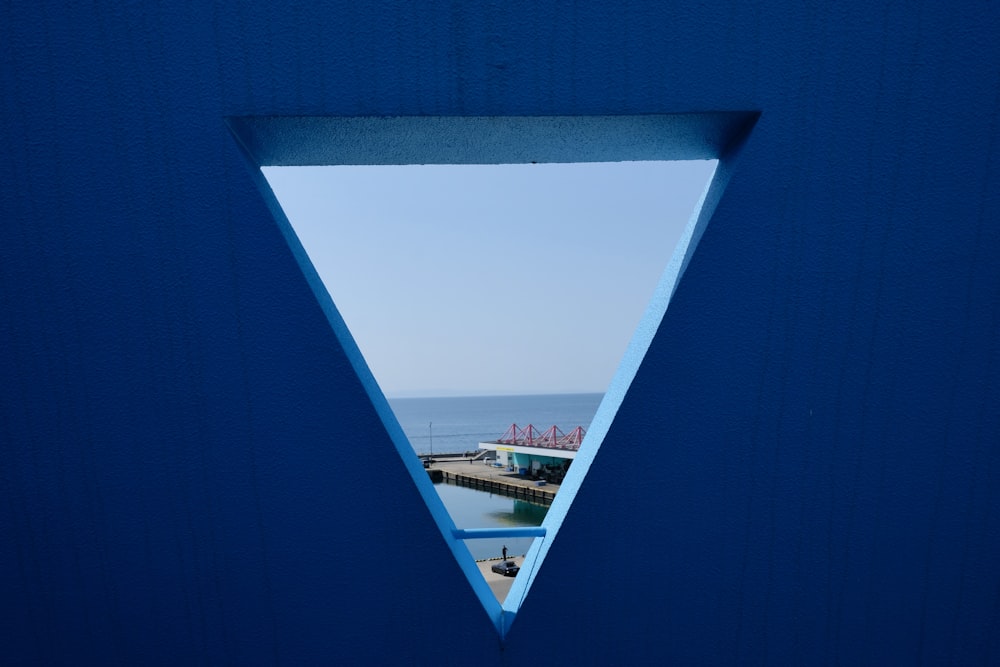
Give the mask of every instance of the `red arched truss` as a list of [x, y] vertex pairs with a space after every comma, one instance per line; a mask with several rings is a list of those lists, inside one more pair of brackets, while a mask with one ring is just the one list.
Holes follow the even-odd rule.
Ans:
[[531, 424], [521, 428], [514, 422], [496, 442], [502, 444], [527, 446], [543, 448], [578, 450], [584, 438], [586, 431], [583, 427], [579, 426], [564, 434], [555, 424], [543, 432]]

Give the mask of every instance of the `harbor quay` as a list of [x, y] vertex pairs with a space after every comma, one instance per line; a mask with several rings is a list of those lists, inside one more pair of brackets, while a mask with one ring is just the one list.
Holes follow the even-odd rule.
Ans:
[[[501, 561], [503, 559], [497, 558], [483, 560], [477, 561], [480, 572], [494, 594], [498, 601], [503, 602], [507, 596], [514, 582], [514, 577], [506, 577], [491, 570], [492, 565]], [[521, 567], [523, 563], [523, 555], [508, 557], [507, 561], [514, 561], [517, 566]]]
[[551, 503], [559, 489], [559, 485], [541, 480], [533, 480], [508, 467], [497, 464], [495, 459], [486, 457], [480, 452], [477, 456], [455, 455], [421, 456], [431, 480], [436, 483], [442, 482], [481, 490], [544, 505]]
[[[472, 452], [420, 456], [432, 482], [449, 484], [471, 488], [541, 505], [550, 505], [560, 485], [530, 479], [497, 465], [496, 460], [485, 452]], [[514, 577], [508, 577], [493, 571], [491, 567], [505, 559], [499, 556], [484, 558], [477, 558], [476, 563], [481, 574], [498, 601], [504, 601], [514, 581]], [[523, 564], [524, 554], [512, 553], [505, 558], [519, 566]]]
[[479, 443], [478, 451], [455, 454], [420, 456], [433, 483], [444, 482], [499, 494], [544, 505], [550, 505], [585, 436], [585, 429], [579, 426], [564, 434], [556, 425], [542, 431], [530, 424], [521, 428], [515, 422], [498, 439]]

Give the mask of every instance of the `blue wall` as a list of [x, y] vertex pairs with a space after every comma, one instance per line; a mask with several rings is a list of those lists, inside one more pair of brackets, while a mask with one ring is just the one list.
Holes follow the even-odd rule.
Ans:
[[[997, 169], [1000, 11], [988, 3], [713, 3], [584, 3], [484, 2], [248, 6], [238, 3], [7, 4], [0, 12], [0, 146], [0, 570], [0, 651], [7, 664], [218, 664], [351, 662], [476, 663], [995, 663], [1000, 661], [1000, 351], [1000, 176]], [[614, 115], [760, 109], [760, 120], [733, 165], [733, 176], [617, 417], [504, 646], [448, 551], [401, 463], [392, 465], [393, 446], [260, 194], [224, 118], [277, 115]], [[648, 468], [621, 467], [652, 440], [664, 442]], [[426, 566], [419, 578], [398, 566], [411, 558]], [[600, 578], [584, 570], [593, 560], [608, 564]]]

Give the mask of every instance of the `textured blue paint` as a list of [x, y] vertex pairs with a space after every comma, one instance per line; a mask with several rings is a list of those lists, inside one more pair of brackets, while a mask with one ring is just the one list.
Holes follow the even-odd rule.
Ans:
[[[229, 119], [229, 125], [251, 164], [251, 173], [368, 394], [442, 536], [503, 640], [506, 636], [631, 383], [685, 269], [725, 187], [735, 157], [757, 119], [755, 112], [713, 112], [665, 115], [548, 117], [401, 117], [379, 118], [283, 117], [246, 117]], [[723, 161], [692, 214], [651, 302], [588, 431], [588, 438], [540, 529], [459, 531], [428, 479], [360, 351], [276, 199], [256, 167], [260, 165], [494, 163], [572, 161], [614, 161], [704, 159]], [[548, 539], [535, 541], [522, 562], [522, 570], [501, 607], [462, 540], [468, 536], [491, 537], [512, 535], [511, 530]]]
[[[515, 2], [504, 3], [104, 4], [9, 3], [0, 8], [0, 143], [6, 152], [0, 170], [0, 616], [4, 662], [13, 664], [594, 663], [992, 664], [1000, 660], [1000, 403], [998, 114], [1000, 10], [988, 3], [626, 3]], [[613, 116], [721, 110], [763, 110], [601, 448], [500, 651], [495, 630], [446, 548], [402, 462], [372, 480], [364, 471], [394, 459], [392, 442], [259, 190], [224, 119], [275, 116]], [[419, 558], [426, 574], [416, 578], [398, 564]], [[584, 571], [592, 561], [609, 564], [601, 578]], [[539, 643], [533, 625], [558, 640]]]
[[277, 166], [403, 164], [473, 164], [630, 161], [651, 160], [714, 159], [743, 138], [756, 119], [755, 112], [726, 111], [722, 112], [617, 116], [418, 117], [243, 117], [229, 119], [236, 137], [259, 166]]

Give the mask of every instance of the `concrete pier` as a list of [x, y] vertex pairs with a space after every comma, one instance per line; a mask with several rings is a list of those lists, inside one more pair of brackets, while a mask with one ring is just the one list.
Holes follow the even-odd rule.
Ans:
[[545, 505], [550, 505], [555, 496], [555, 492], [545, 487], [529, 487], [511, 483], [507, 481], [448, 471], [442, 471], [445, 483], [451, 483], [457, 485], [486, 491]]
[[[496, 573], [491, 570], [492, 565], [501, 561], [503, 559], [498, 558], [476, 561], [482, 575], [498, 600], [502, 604], [514, 582], [515, 577], [506, 577]], [[520, 567], [523, 563], [523, 555], [511, 556], [506, 560], [512, 560]]]
[[544, 505], [551, 504], [560, 486], [549, 483], [541, 486], [536, 482], [500, 468], [485, 465], [481, 462], [463, 459], [435, 459], [428, 469], [428, 473], [433, 481], [438, 481], [481, 490]]

